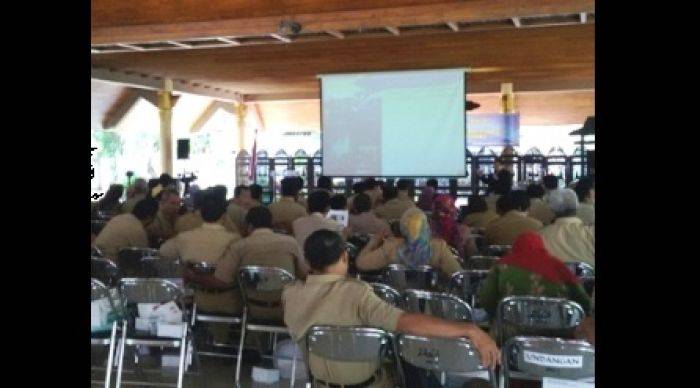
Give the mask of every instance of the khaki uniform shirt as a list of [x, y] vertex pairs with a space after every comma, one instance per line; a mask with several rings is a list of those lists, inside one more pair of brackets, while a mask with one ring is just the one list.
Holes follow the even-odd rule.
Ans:
[[[388, 304], [375, 295], [371, 287], [366, 282], [337, 275], [309, 275], [306, 281], [298, 281], [286, 288], [281, 296], [284, 304], [284, 321], [290, 332], [293, 340], [298, 342], [306, 354], [305, 337], [308, 330], [315, 325], [366, 326], [377, 327], [393, 332], [403, 311]], [[324, 381], [339, 384], [357, 384], [368, 380], [379, 368], [379, 364], [331, 361], [309, 354], [306, 358], [313, 375]], [[384, 387], [391, 386], [385, 375], [370, 386], [372, 387]]]
[[138, 202], [142, 200], [146, 197], [145, 194], [136, 194], [135, 196], [129, 199], [128, 199], [122, 204], [121, 209], [121, 213], [124, 214], [131, 213]]
[[[239, 235], [228, 232], [221, 224], [205, 223], [201, 226], [193, 230], [184, 232], [169, 240], [161, 246], [160, 253], [163, 258], [174, 259], [180, 258], [182, 262], [188, 262], [193, 263], [204, 262], [216, 265], [218, 271], [218, 266], [231, 255], [231, 245], [240, 239]], [[239, 290], [234, 287], [224, 292], [215, 293], [195, 290], [195, 301], [199, 309], [206, 312], [237, 314], [242, 311], [242, 304]]]
[[294, 198], [282, 197], [279, 201], [272, 203], [268, 207], [272, 215], [272, 228], [284, 230], [289, 234], [293, 234], [292, 226], [292, 222], [297, 219], [307, 215], [306, 209], [302, 206], [295, 202]]
[[228, 231], [242, 235], [246, 228], [245, 217], [247, 213], [247, 209], [244, 208], [235, 203], [232, 203], [228, 205], [226, 212], [224, 216], [223, 225]]
[[376, 234], [385, 229], [388, 230], [390, 229], [389, 225], [386, 221], [379, 218], [371, 211], [355, 215], [350, 213], [348, 225], [351, 234]]
[[469, 227], [476, 228], [485, 228], [492, 221], [499, 218], [498, 214], [492, 210], [488, 210], [484, 212], [472, 213], [467, 215], [464, 220]]
[[301, 251], [303, 252], [304, 244], [309, 235], [318, 230], [325, 229], [335, 231], [342, 235], [343, 226], [332, 220], [327, 218], [321, 213], [316, 212], [307, 216], [296, 219], [292, 224], [293, 232]]
[[389, 200], [385, 204], [378, 206], [375, 210], [376, 215], [381, 218], [388, 221], [397, 219], [400, 219], [404, 212], [410, 208], [415, 207], [414, 201], [407, 196], [400, 194], [399, 197]]
[[171, 222], [159, 209], [154, 220], [146, 229], [148, 233], [150, 239], [154, 240], [161, 239], [166, 240], [171, 238], [175, 236], [175, 223], [177, 220], [177, 218]]
[[[360, 255], [356, 260], [356, 264], [357, 268], [364, 271], [377, 270], [382, 269], [393, 263], [399, 263], [398, 258], [398, 249], [404, 242], [404, 238], [392, 238], [385, 241], [383, 245], [373, 251]], [[433, 238], [430, 242], [432, 253], [428, 266], [429, 265], [440, 270], [444, 277], [448, 277], [458, 271], [462, 270], [461, 265], [445, 241], [438, 238]]]
[[[260, 228], [255, 230], [247, 237], [235, 243], [231, 248], [231, 254], [217, 267], [216, 276], [224, 282], [237, 282], [238, 271], [240, 267], [250, 265], [282, 268], [297, 278], [305, 278], [309, 269], [301, 257], [301, 253], [294, 237], [276, 233], [267, 228]], [[275, 307], [266, 307], [257, 305], [249, 302], [249, 315], [254, 318], [272, 320], [281, 322], [283, 318], [283, 312], [281, 306]], [[259, 291], [253, 295], [249, 293], [248, 298], [267, 302], [279, 301], [281, 296], [279, 292], [268, 292], [264, 293]]]
[[536, 219], [540, 221], [544, 225], [549, 225], [553, 221], [555, 217], [555, 213], [551, 210], [543, 200], [538, 198], [533, 198], [528, 212], [528, 216]]
[[585, 225], [595, 225], [595, 205], [585, 202], [584, 203], [580, 203], [577, 209], [577, 217], [581, 219]]
[[189, 212], [179, 217], [178, 218], [175, 223], [175, 230], [176, 234], [196, 229], [204, 224], [204, 222], [199, 211]]
[[557, 219], [554, 223], [544, 228], [540, 232], [549, 253], [565, 262], [576, 261], [583, 261], [595, 267], [595, 243], [594, 226], [587, 226], [577, 217], [563, 217]]
[[119, 249], [130, 247], [143, 248], [149, 248], [148, 236], [145, 229], [141, 221], [131, 214], [123, 214], [114, 217], [105, 225], [94, 241], [94, 245], [98, 247], [109, 260], [116, 261]]
[[499, 218], [489, 223], [484, 232], [486, 243], [490, 245], [512, 245], [518, 236], [525, 231], [539, 231], [543, 226], [541, 222], [533, 218], [529, 217], [524, 213], [515, 210], [511, 210]]
[[496, 204], [498, 200], [500, 197], [500, 195], [491, 193], [485, 199], [488, 209], [494, 212], [497, 212], [497, 208]]

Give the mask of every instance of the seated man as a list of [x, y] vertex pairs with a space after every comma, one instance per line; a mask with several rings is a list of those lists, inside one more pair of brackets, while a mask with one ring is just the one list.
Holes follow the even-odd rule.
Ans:
[[189, 211], [178, 218], [175, 224], [175, 231], [177, 235], [183, 232], [193, 230], [201, 226], [204, 222], [201, 215], [201, 209], [203, 198], [208, 191], [195, 191], [192, 195], [192, 211]]
[[[386, 330], [422, 336], [453, 338], [468, 337], [480, 354], [483, 365], [492, 368], [499, 363], [500, 353], [494, 341], [478, 327], [470, 323], [452, 322], [426, 315], [407, 313], [386, 303], [376, 295], [367, 283], [347, 277], [348, 257], [342, 238], [336, 233], [328, 230], [320, 230], [313, 233], [304, 244], [304, 253], [314, 271], [305, 281], [298, 281], [286, 288], [282, 295], [284, 307], [284, 320], [294, 341], [300, 344], [301, 349], [305, 349], [305, 334], [314, 325], [365, 326], [378, 327]], [[315, 378], [330, 384], [342, 384], [346, 385], [363, 384], [369, 387], [393, 387], [394, 385], [383, 369], [367, 363], [351, 363], [328, 360], [311, 355], [306, 355], [309, 367]]]
[[245, 229], [245, 216], [247, 209], [251, 207], [252, 201], [251, 192], [249, 187], [244, 185], [239, 185], [234, 190], [234, 197], [230, 202], [226, 210], [223, 225], [228, 231], [242, 235]]
[[94, 241], [94, 245], [100, 249], [107, 258], [113, 261], [117, 260], [117, 255], [120, 249], [129, 247], [144, 248], [149, 248], [148, 236], [145, 228], [152, 223], [158, 211], [158, 203], [152, 199], [143, 199], [137, 203], [132, 212], [127, 214], [118, 215], [114, 217], [105, 225], [97, 236]]
[[[169, 240], [161, 246], [160, 251], [162, 257], [172, 259], [179, 258], [184, 264], [205, 262], [217, 266], [217, 272], [221, 262], [229, 259], [232, 244], [240, 239], [239, 235], [228, 232], [222, 225], [222, 220], [225, 210], [225, 202], [211, 195], [206, 195], [202, 202], [201, 211], [203, 225], [193, 230], [184, 232]], [[185, 280], [192, 280], [196, 287], [194, 298], [198, 309], [205, 312], [216, 313], [237, 314], [242, 311], [242, 304], [239, 291], [230, 283], [230, 279], [226, 279], [226, 284], [222, 287], [211, 287], [208, 282], [198, 282], [198, 278], [190, 279], [185, 271]], [[227, 342], [227, 332], [223, 330], [212, 330], [216, 342], [222, 343]]]
[[595, 196], [594, 177], [584, 177], [578, 181], [574, 189], [578, 197], [579, 202], [579, 206], [577, 210], [577, 216], [582, 220], [585, 225], [595, 225]]
[[365, 186], [363, 182], [358, 182], [353, 184], [352, 189], [353, 194], [349, 197], [347, 199], [347, 207], [351, 215], [352, 214], [357, 214], [354, 204], [354, 200], [357, 196], [365, 191]]
[[551, 254], [566, 262], [575, 261], [583, 261], [595, 267], [595, 243], [594, 226], [586, 226], [581, 219], [577, 217], [578, 200], [575, 192], [570, 189], [562, 189], [550, 192], [547, 200], [550, 207], [556, 215], [555, 221], [540, 231], [546, 247]]
[[[301, 280], [305, 278], [310, 270], [303, 259], [299, 246], [294, 238], [290, 236], [272, 232], [272, 217], [269, 209], [259, 206], [249, 210], [246, 216], [247, 228], [247, 237], [235, 243], [231, 248], [231, 253], [217, 268], [218, 277], [228, 277], [227, 282], [236, 283], [236, 278], [240, 267], [250, 265], [282, 268]], [[258, 306], [254, 304], [249, 304], [249, 313], [252, 317], [260, 319], [272, 319], [281, 322], [283, 317], [281, 308]], [[271, 296], [267, 295], [255, 295], [256, 299], [267, 300], [270, 296], [279, 301], [279, 294]]]
[[496, 178], [490, 183], [489, 187], [493, 189], [485, 199], [489, 210], [493, 211], [497, 211], [497, 200], [510, 192], [513, 186], [513, 182], [514, 174], [508, 170], [504, 169], [500, 169], [495, 175]]
[[544, 224], [542, 225], [547, 225], [551, 223], [555, 217], [554, 213], [543, 200], [545, 193], [544, 186], [534, 183], [528, 186], [526, 191], [530, 199], [530, 207], [528, 211], [529, 216], [538, 220]]
[[543, 227], [541, 222], [528, 216], [527, 212], [530, 205], [529, 199], [526, 193], [521, 190], [514, 190], [498, 198], [497, 206], [500, 218], [492, 221], [488, 224], [484, 233], [487, 245], [512, 245], [518, 236], [525, 231], [537, 231]]
[[490, 210], [483, 196], [474, 195], [469, 197], [469, 201], [465, 212], [465, 216], [462, 221], [464, 223], [471, 228], [478, 228], [483, 229], [492, 221], [499, 218], [498, 214], [494, 211]]
[[375, 234], [390, 230], [389, 224], [386, 221], [379, 218], [371, 211], [371, 197], [364, 193], [360, 193], [355, 196], [353, 203], [356, 213], [349, 216], [349, 234]]
[[264, 206], [262, 202], [262, 197], [263, 191], [262, 186], [261, 186], [257, 184], [253, 184], [249, 186], [250, 192], [251, 202], [247, 208], [246, 210], [247, 210], [253, 207], [260, 206]]
[[411, 186], [411, 182], [406, 179], [400, 179], [397, 184], [396, 188], [397, 192], [395, 197], [392, 189], [385, 189], [385, 204], [378, 206], [375, 210], [377, 216], [387, 221], [400, 219], [405, 211], [416, 206], [413, 200], [410, 196]]
[[308, 198], [308, 205], [309, 215], [295, 220], [292, 224], [293, 233], [299, 246], [302, 247], [307, 237], [316, 230], [325, 229], [331, 230], [340, 233], [343, 231], [343, 226], [332, 220], [325, 217], [330, 209], [330, 198], [328, 193], [323, 190], [318, 190], [311, 193]]
[[319, 190], [324, 191], [329, 194], [329, 197], [333, 195], [332, 185], [332, 181], [330, 177], [324, 176], [320, 176], [317, 181], [316, 186], [316, 190], [314, 191]]
[[148, 191], [147, 183], [145, 179], [141, 178], [137, 178], [127, 192], [127, 200], [122, 204], [121, 209], [121, 214], [126, 214], [131, 213], [137, 203], [142, 199], [146, 198]]
[[181, 204], [181, 199], [178, 192], [174, 189], [170, 188], [165, 188], [158, 194], [159, 200], [159, 209], [155, 219], [148, 227], [147, 230], [151, 244], [157, 246], [162, 242], [175, 236], [175, 223], [179, 215]]
[[299, 218], [303, 217], [307, 215], [306, 209], [297, 202], [298, 184], [295, 178], [291, 177], [285, 177], [281, 183], [281, 192], [282, 196], [279, 201], [272, 203], [268, 207], [272, 216], [272, 227], [276, 229], [283, 230], [290, 235], [293, 233], [292, 226], [292, 222]]

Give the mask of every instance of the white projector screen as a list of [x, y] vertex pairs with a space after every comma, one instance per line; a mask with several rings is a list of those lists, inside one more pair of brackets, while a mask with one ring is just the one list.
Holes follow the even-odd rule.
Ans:
[[466, 96], [465, 69], [448, 69], [323, 75], [321, 77], [321, 94], [322, 174], [328, 176], [365, 176], [410, 177], [433, 176], [446, 177], [466, 175], [466, 133], [465, 106]]

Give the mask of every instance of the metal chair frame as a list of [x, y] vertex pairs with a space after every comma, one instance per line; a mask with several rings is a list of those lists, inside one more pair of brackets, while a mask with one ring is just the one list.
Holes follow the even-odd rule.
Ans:
[[[278, 334], [289, 334], [288, 328], [283, 325], [275, 325], [252, 323], [249, 322], [248, 311], [249, 300], [246, 289], [247, 280], [246, 276], [261, 274], [268, 276], [275, 276], [281, 283], [286, 284], [290, 283], [295, 279], [293, 275], [284, 269], [275, 267], [255, 266], [244, 266], [239, 269], [238, 273], [239, 285], [244, 305], [241, 323], [241, 333], [239, 343], [236, 367], [235, 380], [236, 387], [240, 387], [240, 374], [242, 365], [243, 351], [247, 331], [260, 332], [265, 332], [273, 335], [273, 352], [275, 348]], [[296, 353], [293, 359], [292, 372], [290, 383], [290, 387], [294, 387], [296, 368]], [[283, 287], [278, 291], [282, 291]]]
[[[473, 311], [470, 305], [460, 298], [451, 294], [421, 290], [409, 289], [404, 292], [404, 307], [407, 312], [426, 314], [453, 321], [462, 322], [471, 322], [473, 319]], [[437, 311], [433, 311], [432, 307], [429, 312], [425, 312], [425, 307], [438, 305]], [[414, 303], [418, 303], [418, 309], [415, 308]], [[461, 317], [467, 315], [469, 317]], [[458, 314], [463, 316], [453, 315]]]
[[[546, 377], [552, 377], [562, 379], [578, 381], [587, 381], [595, 378], [595, 349], [588, 342], [577, 340], [566, 340], [558, 338], [517, 336], [508, 340], [502, 349], [502, 357], [501, 378], [504, 382], [504, 387], [508, 388], [511, 378], [539, 381]], [[548, 356], [558, 357], [560, 363], [564, 361], [560, 357], [570, 357], [569, 362], [575, 362], [573, 357], [581, 357], [580, 368], [569, 366], [557, 367], [553, 365], [555, 358], [547, 359]], [[514, 365], [527, 366], [526, 370], [512, 370]], [[530, 352], [531, 361], [525, 359], [525, 352]]]
[[[117, 374], [116, 387], [121, 388], [124, 356], [126, 346], [135, 346], [139, 345], [178, 348], [180, 349], [178, 368], [177, 388], [182, 388], [184, 371], [185, 371], [186, 352], [188, 345], [190, 326], [188, 321], [183, 315], [182, 330], [180, 338], [161, 339], [153, 338], [137, 338], [128, 336], [128, 320], [122, 321], [122, 335], [119, 348], [118, 369]], [[151, 296], [147, 299], [161, 303], [171, 300], [181, 301], [184, 295], [184, 291], [182, 287], [167, 279], [153, 278], [122, 278], [119, 282], [119, 288], [121, 296], [125, 306], [130, 303], [141, 303], [142, 299], [138, 300], [132, 300], [129, 294], [129, 287], [137, 286], [142, 283], [149, 283], [156, 284], [159, 293]], [[142, 382], [133, 382], [142, 385], [154, 385], [154, 383]]]
[[[401, 264], [389, 264], [385, 271], [385, 283], [389, 285], [401, 293], [407, 289], [415, 289], [432, 290], [436, 287], [438, 279], [438, 271], [433, 267], [428, 265], [411, 268]], [[397, 284], [395, 280], [398, 274], [405, 285]], [[410, 285], [406, 277], [417, 278], [417, 280]]]
[[[117, 320], [112, 323], [111, 333], [109, 338], [101, 338], [91, 337], [91, 346], [109, 346], [109, 350], [105, 375], [104, 387], [109, 388], [113, 369], [115, 348], [118, 325]], [[110, 299], [110, 303], [114, 304], [111, 298], [109, 291], [106, 285], [97, 279], [93, 278], [91, 280], [91, 299], [94, 300], [96, 295], [104, 295]]]
[[397, 290], [390, 286], [383, 283], [372, 282], [374, 283], [369, 283], [372, 287], [376, 295], [380, 297], [381, 299], [395, 307], [399, 308], [403, 308], [403, 298], [401, 294]]

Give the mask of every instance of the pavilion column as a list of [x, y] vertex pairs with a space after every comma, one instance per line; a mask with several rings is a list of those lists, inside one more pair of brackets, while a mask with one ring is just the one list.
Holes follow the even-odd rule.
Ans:
[[238, 136], [239, 151], [245, 149], [246, 133], [246, 124], [247, 106], [243, 101], [235, 103], [235, 112], [237, 118]]
[[158, 91], [158, 106], [160, 118], [160, 133], [161, 161], [162, 173], [173, 174], [173, 161], [172, 138], [172, 109], [174, 105], [172, 91], [172, 81], [168, 79], [165, 80], [164, 90]]

